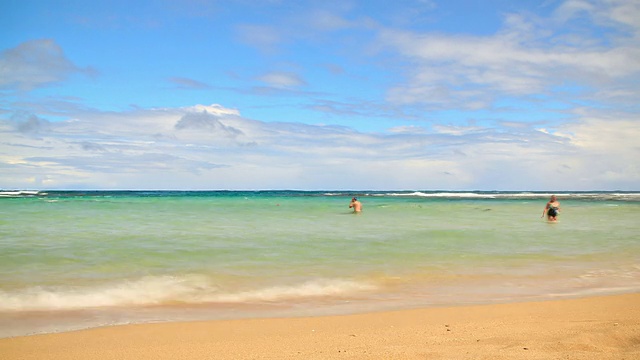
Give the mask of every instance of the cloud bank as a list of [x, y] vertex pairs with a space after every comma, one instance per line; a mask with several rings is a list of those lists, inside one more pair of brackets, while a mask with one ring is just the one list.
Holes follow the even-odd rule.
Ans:
[[186, 183], [192, 189], [299, 189], [340, 189], [566, 189], [577, 190], [600, 189], [605, 183], [609, 188], [632, 189], [640, 178], [637, 138], [640, 134], [640, 124], [634, 119], [625, 119], [613, 115], [585, 116], [579, 121], [550, 130], [525, 125], [509, 132], [487, 127], [438, 127], [431, 131], [424, 129], [400, 129], [387, 133], [363, 133], [346, 127], [263, 122], [243, 118], [238, 111], [214, 104], [172, 109], [168, 108], [92, 114], [64, 121], [49, 122], [34, 115], [25, 116], [0, 123], [0, 159], [4, 183], [12, 187], [56, 189], [182, 189]]

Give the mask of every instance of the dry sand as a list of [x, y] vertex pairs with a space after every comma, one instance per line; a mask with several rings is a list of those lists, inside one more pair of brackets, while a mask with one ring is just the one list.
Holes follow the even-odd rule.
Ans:
[[640, 359], [640, 293], [588, 298], [539, 302], [424, 309], [328, 317], [218, 321], [132, 325], [101, 328], [73, 332], [0, 339], [0, 359], [8, 360], [19, 359], [83, 359], [323, 359], [599, 359]]

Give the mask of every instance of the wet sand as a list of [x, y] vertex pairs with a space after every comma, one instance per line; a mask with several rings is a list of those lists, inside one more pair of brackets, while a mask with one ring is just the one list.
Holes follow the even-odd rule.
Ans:
[[471, 306], [432, 308], [340, 316], [270, 319], [255, 319], [131, 325], [100, 328], [71, 332], [0, 339], [0, 358], [5, 360], [24, 359], [84, 359], [339, 359], [617, 359], [640, 359], [640, 294], [619, 295], [537, 302]]

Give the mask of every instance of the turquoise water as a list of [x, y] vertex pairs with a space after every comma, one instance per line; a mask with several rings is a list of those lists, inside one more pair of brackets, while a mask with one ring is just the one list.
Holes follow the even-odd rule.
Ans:
[[[0, 337], [136, 322], [278, 316], [308, 316], [431, 306], [533, 300], [638, 291], [640, 287], [640, 193], [588, 193], [558, 194], [562, 205], [559, 223], [549, 223], [539, 217], [550, 194], [508, 193], [371, 192], [367, 194], [275, 191], [271, 192], [55, 192], [22, 195], [8, 194], [0, 200]], [[358, 195], [364, 206], [363, 214], [352, 214], [347, 206], [352, 195]]]

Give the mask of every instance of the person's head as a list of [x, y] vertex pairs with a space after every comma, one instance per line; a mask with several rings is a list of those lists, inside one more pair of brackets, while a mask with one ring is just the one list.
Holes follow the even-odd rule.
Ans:
[[354, 197], [352, 198], [352, 202], [354, 202], [358, 200], [356, 199], [358, 198]]
[[550, 199], [552, 202], [555, 202], [557, 199], [556, 195], [552, 195]]

